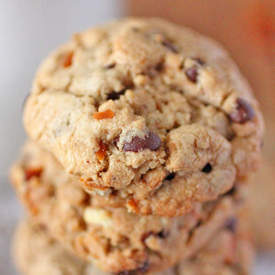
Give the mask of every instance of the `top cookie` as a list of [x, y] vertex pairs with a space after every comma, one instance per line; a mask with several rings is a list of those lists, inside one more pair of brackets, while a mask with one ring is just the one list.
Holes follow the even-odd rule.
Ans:
[[[262, 132], [262, 120], [257, 103], [251, 94], [249, 86], [225, 51], [213, 41], [185, 28], [179, 27], [159, 19], [123, 19], [118, 21], [74, 35], [73, 39], [48, 57], [39, 69], [30, 95], [25, 105], [24, 123], [29, 136], [53, 154], [67, 171], [82, 178], [87, 190], [98, 190], [104, 194], [119, 191], [121, 197], [139, 209], [134, 211], [146, 214], [163, 214], [161, 209], [150, 209], [150, 205], [145, 209], [139, 210], [142, 201], [156, 195], [159, 200], [171, 192], [169, 199], [176, 197], [176, 201], [168, 215], [174, 215], [173, 211], [186, 202], [190, 205], [190, 201], [204, 201], [213, 199], [230, 189], [236, 180], [245, 177], [257, 164]], [[173, 193], [173, 181], [182, 184]], [[182, 215], [188, 207], [176, 212]]]

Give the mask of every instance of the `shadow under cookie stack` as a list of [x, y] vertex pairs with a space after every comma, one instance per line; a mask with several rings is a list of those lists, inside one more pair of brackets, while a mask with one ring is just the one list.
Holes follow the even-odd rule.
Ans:
[[24, 113], [24, 125], [30, 140], [24, 145], [20, 158], [12, 168], [11, 179], [19, 198], [27, 209], [28, 217], [18, 228], [14, 244], [15, 259], [19, 270], [24, 274], [124, 274], [169, 274], [182, 275], [249, 274], [253, 258], [253, 249], [246, 217], [246, 193], [249, 175], [258, 167], [263, 130], [263, 124], [257, 101], [253, 96], [247, 83], [224, 49], [215, 42], [190, 30], [159, 19], [123, 19], [76, 34], [71, 41], [52, 53], [40, 67], [34, 81], [31, 93], [26, 102]]

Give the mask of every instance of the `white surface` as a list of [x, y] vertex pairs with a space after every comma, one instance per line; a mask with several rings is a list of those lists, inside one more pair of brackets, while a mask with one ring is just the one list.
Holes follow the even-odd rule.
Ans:
[[0, 91], [0, 176], [5, 176], [9, 166], [16, 156], [20, 145], [24, 139], [24, 134], [21, 121], [23, 100], [30, 90], [31, 82], [36, 69], [40, 61], [53, 49], [58, 45], [68, 39], [72, 33], [82, 30], [91, 26], [119, 16], [121, 9], [119, 0], [50, 0], [0, 0]]

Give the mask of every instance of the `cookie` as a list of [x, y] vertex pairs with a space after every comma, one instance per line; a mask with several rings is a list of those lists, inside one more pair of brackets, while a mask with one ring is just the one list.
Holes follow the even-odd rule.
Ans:
[[15, 263], [19, 271], [26, 275], [79, 275], [86, 274], [85, 271], [87, 264], [79, 259], [69, 252], [68, 252], [58, 243], [54, 239], [50, 237], [48, 233], [44, 227], [29, 221], [23, 221], [18, 226], [15, 233], [12, 250], [14, 255]]
[[186, 214], [196, 203], [212, 200], [231, 189], [235, 182], [246, 177], [257, 166], [263, 130], [262, 119], [257, 102], [251, 93], [250, 87], [224, 49], [215, 42], [189, 29], [177, 26], [159, 19], [130, 19], [120, 20], [76, 34], [71, 41], [62, 46], [45, 60], [39, 69], [25, 107], [24, 116], [24, 125], [29, 136], [57, 158], [66, 171], [73, 174], [81, 179], [86, 190], [102, 194], [106, 197], [110, 193], [117, 196], [117, 200], [131, 211], [142, 214], [172, 216]]
[[[110, 275], [113, 273], [107, 273], [98, 269], [93, 265], [83, 261], [70, 253], [59, 243], [52, 238], [44, 227], [29, 221], [24, 221], [18, 227], [14, 239], [13, 250], [15, 261], [19, 271], [26, 275], [42, 275], [46, 274], [57, 275]], [[241, 275], [248, 274], [251, 266], [251, 262], [253, 255], [253, 249], [249, 240], [245, 232], [234, 234], [229, 229], [223, 229], [217, 234], [213, 240], [202, 249], [196, 256], [191, 259], [183, 261], [171, 268], [161, 272], [151, 273], [145, 272], [142, 274], [161, 275], [218, 275], [222, 274], [235, 275]], [[134, 274], [140, 274], [143, 272], [138, 272]]]
[[250, 187], [247, 198], [248, 202], [248, 213], [254, 238], [255, 243], [259, 249], [270, 249], [275, 248], [275, 184], [275, 163], [270, 161], [264, 160], [263, 164], [259, 171], [254, 178]]
[[235, 189], [220, 197], [215, 202], [197, 203], [191, 212], [183, 216], [176, 217], [142, 216], [130, 213], [124, 208], [103, 208], [94, 205], [94, 197], [83, 190], [81, 184], [74, 182], [73, 177], [65, 173], [58, 165], [50, 153], [43, 151], [35, 144], [29, 142], [26, 146], [21, 158], [12, 170], [11, 178], [18, 195], [34, 219], [48, 229], [50, 233], [64, 245], [69, 248], [78, 256], [88, 261], [92, 261], [103, 270], [111, 272], [129, 272], [135, 270], [145, 269], [149, 272], [161, 271], [173, 265], [180, 260], [191, 256], [223, 227], [234, 221], [237, 211], [242, 204], [242, 192]]

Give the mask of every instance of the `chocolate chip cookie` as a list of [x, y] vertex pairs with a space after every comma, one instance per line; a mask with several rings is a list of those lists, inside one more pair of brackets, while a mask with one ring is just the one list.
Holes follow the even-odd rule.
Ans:
[[[98, 269], [93, 265], [83, 261], [72, 254], [68, 251], [59, 243], [50, 236], [45, 227], [30, 221], [24, 221], [18, 226], [14, 240], [14, 255], [16, 264], [20, 272], [26, 275], [46, 275], [50, 274], [67, 275], [109, 275], [113, 273], [104, 272]], [[223, 274], [234, 275], [241, 275], [248, 274], [251, 267], [251, 261], [253, 257], [253, 250], [248, 236], [245, 231], [239, 231], [235, 235], [231, 231], [225, 228], [218, 233], [195, 257], [181, 262], [175, 266], [162, 272], [150, 273], [141, 271], [133, 274], [160, 275], [219, 275]]]
[[110, 193], [120, 205], [135, 213], [174, 216], [189, 212], [196, 203], [212, 200], [231, 189], [235, 182], [246, 177], [257, 166], [263, 129], [262, 119], [257, 102], [251, 92], [250, 87], [224, 49], [215, 42], [189, 29], [177, 26], [159, 19], [141, 19], [127, 18], [88, 30], [74, 35], [72, 40], [51, 54], [42, 64], [38, 71], [30, 94], [25, 105], [24, 122], [28, 135], [57, 158], [66, 171], [78, 176], [88, 192], [96, 192], [103, 195], [103, 201]]
[[21, 159], [12, 168], [11, 178], [18, 195], [33, 219], [48, 229], [51, 235], [57, 239], [65, 246], [71, 249], [76, 255], [94, 263], [102, 269], [109, 272], [127, 272], [141, 270], [152, 272], [161, 271], [173, 265], [177, 262], [191, 257], [217, 233], [220, 229], [225, 227], [234, 232], [236, 213], [242, 203], [242, 192], [234, 189], [212, 202], [196, 203], [192, 211], [184, 216], [172, 217], [150, 216], [152, 215], [142, 216], [130, 213], [124, 208], [118, 208], [98, 207], [94, 201], [94, 196], [85, 192], [80, 183], [74, 181], [74, 177], [64, 172], [51, 154], [41, 150], [36, 144], [30, 143], [25, 146]]

